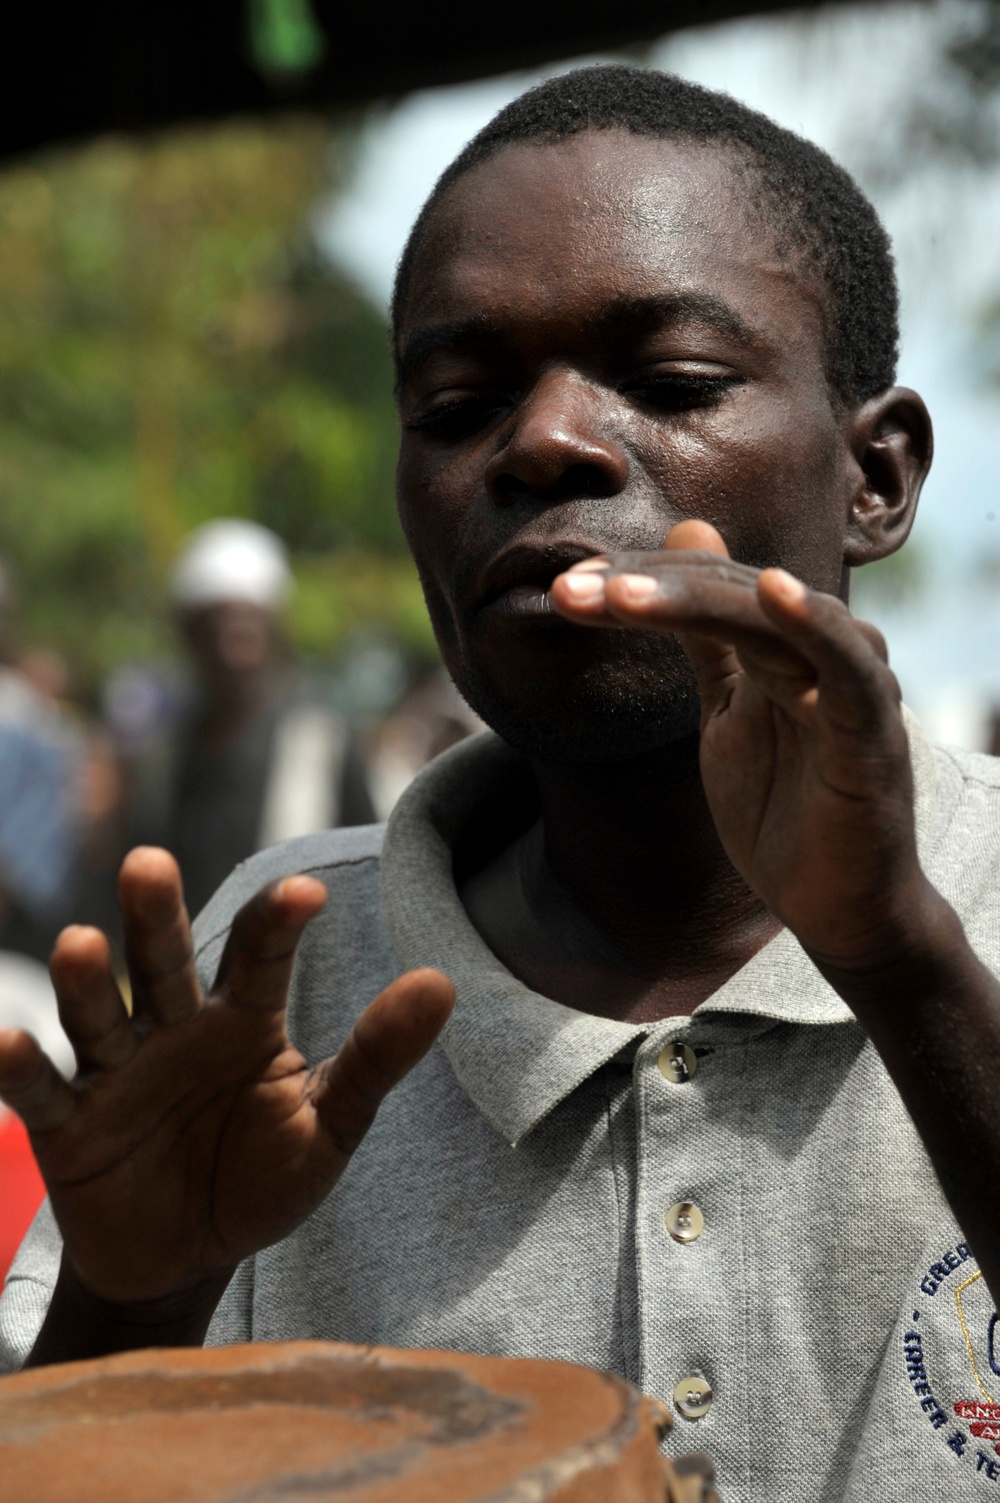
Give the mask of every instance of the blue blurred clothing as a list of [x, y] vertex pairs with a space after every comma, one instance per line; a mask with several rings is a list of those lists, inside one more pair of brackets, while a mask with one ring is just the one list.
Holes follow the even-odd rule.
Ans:
[[43, 953], [61, 921], [72, 893], [78, 844], [75, 802], [76, 780], [81, 752], [77, 735], [59, 712], [16, 671], [0, 667], [0, 888], [10, 910], [1, 930], [5, 947]]
[[57, 905], [66, 888], [72, 865], [73, 846], [71, 812], [69, 806], [70, 761], [66, 748], [47, 743], [34, 732], [0, 721], [0, 870], [5, 888], [31, 911], [44, 912]]

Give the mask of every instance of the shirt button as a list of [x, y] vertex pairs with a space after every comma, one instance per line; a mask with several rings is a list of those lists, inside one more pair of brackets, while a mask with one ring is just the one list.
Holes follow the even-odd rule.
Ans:
[[665, 1046], [658, 1055], [657, 1065], [664, 1078], [674, 1084], [682, 1084], [688, 1082], [697, 1073], [698, 1063], [695, 1053], [686, 1043], [674, 1042]]
[[693, 1375], [682, 1379], [674, 1388], [672, 1397], [676, 1408], [683, 1417], [690, 1420], [696, 1420], [707, 1414], [715, 1397], [710, 1384], [701, 1376]]
[[685, 1201], [673, 1205], [665, 1212], [664, 1219], [667, 1231], [674, 1240], [683, 1243], [693, 1242], [699, 1238], [704, 1228], [704, 1215], [695, 1203]]

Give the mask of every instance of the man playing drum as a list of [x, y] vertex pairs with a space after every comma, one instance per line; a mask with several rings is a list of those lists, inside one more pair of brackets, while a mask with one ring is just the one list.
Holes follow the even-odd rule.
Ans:
[[3, 1363], [9, 1369], [140, 1347], [310, 1337], [566, 1359], [618, 1372], [673, 1405], [675, 1450], [710, 1449], [726, 1500], [850, 1501], [987, 1497], [1000, 1476], [1000, 1350], [990, 1289], [1000, 1291], [1000, 1115], [992, 1098], [1000, 1064], [1000, 763], [932, 748], [901, 702], [880, 635], [848, 613], [849, 572], [903, 545], [931, 457], [931, 425], [919, 396], [894, 384], [897, 323], [892, 254], [871, 204], [825, 154], [729, 99], [655, 72], [604, 66], [551, 80], [502, 111], [450, 167], [421, 215], [401, 263], [393, 314], [402, 425], [398, 503], [445, 661], [460, 690], [494, 731], [454, 749], [415, 780], [384, 829], [340, 830], [271, 849], [238, 868], [190, 932], [174, 863], [160, 850], [134, 850], [120, 876], [135, 1016], [127, 1016], [98, 931], [67, 929], [51, 963], [80, 1074], [67, 1085], [24, 1033], [0, 1040], [0, 1089], [28, 1125], [50, 1198], [23, 1247], [0, 1306]]

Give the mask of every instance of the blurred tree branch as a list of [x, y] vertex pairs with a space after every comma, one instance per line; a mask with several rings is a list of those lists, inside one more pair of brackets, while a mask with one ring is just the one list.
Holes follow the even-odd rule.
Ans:
[[[383, 316], [319, 257], [308, 230], [310, 207], [351, 158], [353, 134], [308, 117], [172, 133], [140, 140], [106, 139], [77, 150], [50, 154], [0, 174], [0, 550], [22, 582], [26, 636], [63, 652], [85, 690], [120, 661], [163, 651], [169, 640], [160, 605], [165, 571], [184, 532], [211, 516], [236, 513], [256, 517], [285, 538], [307, 585], [296, 618], [304, 647], [331, 652], [369, 612], [347, 576], [366, 579], [375, 594], [383, 571], [383, 610], [397, 634], [427, 644], [430, 630], [414, 607], [416, 584], [402, 544], [393, 504], [395, 427]], [[355, 563], [347, 574], [326, 561], [345, 548]], [[338, 599], [318, 608], [319, 580]]]

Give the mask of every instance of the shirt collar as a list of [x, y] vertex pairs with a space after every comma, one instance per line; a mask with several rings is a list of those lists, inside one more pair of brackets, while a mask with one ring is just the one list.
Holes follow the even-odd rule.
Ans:
[[[492, 733], [481, 733], [438, 758], [416, 778], [397, 803], [387, 828], [381, 866], [383, 912], [402, 968], [433, 966], [445, 971], [456, 987], [457, 1004], [440, 1043], [461, 1086], [484, 1117], [513, 1145], [588, 1077], [623, 1050], [655, 1032], [680, 1037], [713, 1033], [713, 1015], [744, 1015], [753, 1031], [775, 1022], [820, 1025], [852, 1023], [852, 1012], [820, 975], [789, 931], [783, 931], [689, 1017], [639, 1025], [604, 1019], [564, 1006], [531, 990], [500, 963], [472, 925], [458, 897], [453, 870], [454, 847], [475, 821], [491, 818], [527, 781], [526, 762]], [[918, 840], [923, 848], [932, 838], [936, 780], [933, 752], [915, 718], [905, 711], [916, 790]]]

